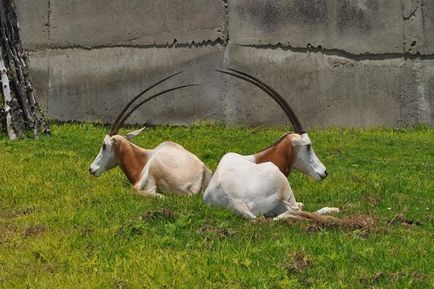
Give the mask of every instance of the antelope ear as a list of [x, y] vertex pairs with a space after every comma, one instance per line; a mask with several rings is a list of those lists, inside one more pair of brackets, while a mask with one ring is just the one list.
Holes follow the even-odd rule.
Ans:
[[291, 142], [293, 146], [302, 146], [304, 144], [303, 139], [298, 135], [296, 135], [291, 138]]
[[311, 142], [307, 134], [302, 134], [304, 135], [296, 135], [293, 137], [292, 137], [291, 141], [294, 146], [302, 146], [311, 144]]
[[138, 130], [133, 131], [127, 134], [125, 137], [127, 140], [131, 140], [133, 138], [137, 136], [141, 133], [147, 128], [145, 127], [142, 128]]

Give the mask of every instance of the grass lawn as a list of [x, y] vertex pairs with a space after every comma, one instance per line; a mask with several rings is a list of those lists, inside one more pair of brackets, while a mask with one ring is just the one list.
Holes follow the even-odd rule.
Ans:
[[[327, 168], [329, 177], [320, 184], [294, 171], [289, 178], [297, 200], [303, 202], [306, 210], [311, 211], [327, 206], [341, 207], [342, 212], [337, 216], [368, 215], [378, 219], [378, 224], [369, 228], [321, 228], [302, 222], [247, 221], [228, 211], [204, 205], [201, 196], [185, 197], [170, 195], [164, 199], [144, 198], [132, 195], [132, 190], [126, 178], [118, 168], [104, 174], [98, 178], [91, 177], [87, 170], [99, 150], [106, 128], [91, 124], [73, 125], [52, 125], [53, 137], [36, 140], [7, 141], [5, 135], [0, 135], [0, 288], [372, 288], [434, 288], [434, 131], [425, 127], [413, 130], [359, 129], [350, 130], [336, 129], [310, 131], [315, 151]], [[226, 128], [219, 126], [194, 126], [190, 127], [157, 127], [144, 132], [134, 142], [150, 149], [165, 140], [176, 141], [197, 155], [213, 170], [225, 152], [253, 153], [269, 145], [284, 133], [282, 128]]]

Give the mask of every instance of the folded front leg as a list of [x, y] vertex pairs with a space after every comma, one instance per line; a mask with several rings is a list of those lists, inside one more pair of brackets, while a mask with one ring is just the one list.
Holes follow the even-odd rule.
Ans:
[[240, 202], [234, 202], [231, 207], [232, 207], [232, 209], [245, 218], [250, 219], [256, 219], [256, 217], [249, 209], [247, 205], [243, 202], [239, 201]]
[[155, 179], [151, 176], [148, 176], [148, 177], [145, 183], [145, 188], [141, 190], [141, 186], [142, 185], [138, 184], [135, 186], [136, 190], [136, 194], [142, 196], [146, 196], [163, 198], [165, 197], [161, 194], [157, 193], [157, 188]]

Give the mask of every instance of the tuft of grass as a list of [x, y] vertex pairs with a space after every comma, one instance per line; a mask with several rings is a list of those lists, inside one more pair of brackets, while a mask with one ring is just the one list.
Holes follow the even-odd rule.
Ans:
[[[170, 195], [164, 199], [144, 198], [131, 194], [131, 186], [118, 168], [95, 178], [89, 176], [87, 170], [99, 148], [106, 130], [105, 126], [88, 124], [52, 125], [53, 136], [34, 140], [8, 141], [4, 135], [0, 136], [0, 288], [102, 288], [434, 288], [434, 212], [434, 132], [426, 126], [413, 129], [340, 129], [314, 130], [309, 133], [315, 150], [328, 169], [329, 177], [320, 184], [295, 171], [289, 179], [298, 201], [303, 201], [306, 210], [312, 211], [328, 205], [342, 208], [341, 219], [349, 221], [332, 227], [318, 223], [274, 222], [261, 218], [253, 222], [245, 220], [224, 209], [205, 206], [200, 195], [189, 197]], [[154, 127], [146, 131], [134, 142], [149, 149], [166, 140], [176, 141], [194, 153], [214, 170], [221, 157], [228, 151], [251, 154], [269, 145], [285, 132], [278, 128], [230, 128], [217, 125], [198, 125], [187, 127]]]

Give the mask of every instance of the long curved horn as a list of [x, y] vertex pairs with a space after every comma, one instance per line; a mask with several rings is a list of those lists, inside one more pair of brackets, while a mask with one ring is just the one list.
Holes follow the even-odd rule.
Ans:
[[123, 116], [119, 122], [119, 126], [123, 126], [122, 125], [127, 118], [137, 109], [144, 104], [153, 99], [159, 96], [172, 91], [188, 87], [200, 85], [198, 84], [187, 84], [189, 85], [184, 85], [176, 87], [162, 91], [151, 96], [145, 99], [139, 103], [134, 106], [130, 111]]
[[257, 78], [248, 74], [234, 69], [229, 68], [227, 69], [234, 72], [223, 71], [221, 70], [215, 70], [218, 72], [230, 75], [240, 79], [244, 80], [253, 84], [258, 87], [265, 92], [280, 106], [287, 116], [291, 123], [293, 127], [295, 132], [301, 134], [306, 133], [297, 117], [285, 99], [270, 86], [264, 82]]
[[165, 78], [159, 81], [147, 88], [141, 92], [127, 103], [115, 120], [112, 125], [109, 131], [109, 135], [111, 136], [117, 133], [121, 125], [119, 122], [130, 106], [140, 97], [148, 91], [167, 80], [179, 74], [183, 73], [183, 71], [180, 71]]

